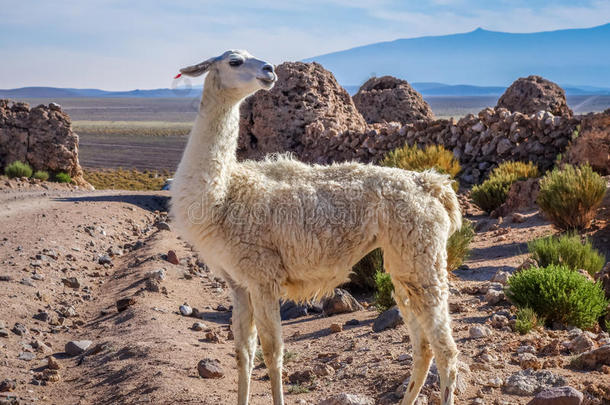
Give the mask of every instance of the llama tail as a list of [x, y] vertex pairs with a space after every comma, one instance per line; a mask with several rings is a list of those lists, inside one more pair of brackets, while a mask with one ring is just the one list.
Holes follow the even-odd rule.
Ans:
[[450, 227], [449, 236], [462, 227], [462, 216], [460, 206], [455, 192], [452, 187], [453, 180], [452, 180], [446, 175], [441, 175], [432, 170], [429, 170], [422, 173], [424, 177], [424, 183], [427, 185], [428, 191], [440, 201], [446, 210], [450, 220]]

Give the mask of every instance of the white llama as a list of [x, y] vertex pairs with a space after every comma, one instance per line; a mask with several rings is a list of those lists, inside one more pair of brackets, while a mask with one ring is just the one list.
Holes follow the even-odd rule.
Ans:
[[414, 358], [413, 371], [402, 404], [413, 404], [425, 379], [434, 354], [439, 369], [443, 405], [453, 404], [456, 378], [457, 349], [452, 337], [448, 307], [448, 286], [446, 266], [446, 240], [462, 224], [459, 206], [449, 178], [431, 171], [419, 173], [356, 163], [335, 164], [327, 166], [307, 165], [285, 156], [275, 156], [260, 162], [249, 161], [237, 162], [236, 155], [240, 101], [260, 89], [270, 90], [277, 78], [272, 65], [255, 58], [245, 51], [228, 51], [220, 56], [180, 70], [183, 75], [199, 76], [207, 72], [200, 108], [172, 186], [171, 210], [178, 232], [198, 250], [210, 268], [224, 277], [233, 290], [233, 322], [238, 370], [238, 405], [247, 405], [258, 331], [271, 383], [274, 405], [283, 405], [282, 374], [283, 346], [279, 308], [280, 297], [302, 301], [326, 294], [346, 280], [353, 265], [374, 248], [382, 247], [386, 266], [395, 287], [395, 297], [410, 332]]

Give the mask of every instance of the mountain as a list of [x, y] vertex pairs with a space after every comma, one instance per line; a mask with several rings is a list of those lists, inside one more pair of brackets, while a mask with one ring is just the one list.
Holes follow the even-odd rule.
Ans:
[[583, 29], [569, 29], [545, 32], [519, 34], [490, 31], [481, 28], [465, 33], [440, 36], [430, 36], [376, 43], [305, 59], [306, 62], [316, 61], [332, 72], [341, 84], [356, 86], [372, 76], [392, 75], [413, 82], [465, 83], [475, 86], [507, 86], [519, 77], [537, 74], [558, 83], [577, 83], [588, 86], [610, 88], [610, 23], [596, 27]]

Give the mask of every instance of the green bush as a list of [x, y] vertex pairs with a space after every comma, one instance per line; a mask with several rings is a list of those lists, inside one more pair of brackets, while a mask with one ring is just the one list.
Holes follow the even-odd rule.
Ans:
[[32, 169], [29, 164], [18, 161], [16, 161], [5, 167], [5, 173], [8, 177], [13, 178], [17, 178], [26, 177], [28, 178], [32, 176]]
[[380, 271], [375, 274], [375, 278], [376, 286], [377, 290], [375, 294], [375, 304], [376, 308], [380, 311], [384, 311], [395, 305], [395, 302], [392, 295], [394, 288], [391, 280], [391, 276], [387, 273]]
[[589, 227], [603, 198], [606, 191], [606, 182], [601, 176], [594, 172], [588, 164], [578, 167], [566, 164], [562, 169], [555, 168], [540, 180], [540, 191], [537, 202], [544, 214], [557, 226], [562, 229], [585, 229]]
[[600, 271], [605, 263], [605, 257], [594, 248], [588, 238], [582, 243], [580, 236], [576, 234], [568, 234], [560, 237], [551, 236], [542, 238], [532, 241], [528, 244], [528, 249], [540, 267], [545, 267], [552, 264], [557, 265], [564, 265], [572, 269], [585, 269], [591, 276]]
[[62, 172], [55, 174], [55, 181], [61, 183], [70, 183], [72, 179], [71, 180], [71, 176], [68, 173]]
[[543, 318], [548, 325], [558, 322], [568, 326], [575, 326], [581, 328], [592, 328], [605, 312], [608, 303], [604, 295], [604, 291], [599, 283], [593, 283], [577, 272], [563, 265], [550, 265], [546, 267], [536, 267], [521, 271], [509, 278], [506, 293], [507, 297], [519, 308], [529, 307], [535, 311], [538, 317]]
[[489, 178], [481, 184], [473, 187], [470, 195], [475, 204], [485, 211], [490, 212], [501, 206], [506, 200], [509, 191], [512, 184], [517, 181], [537, 177], [539, 174], [537, 167], [530, 162], [528, 163], [508, 161], [503, 163], [491, 171]]
[[461, 228], [450, 237], [447, 242], [447, 271], [453, 271], [459, 267], [467, 257], [470, 251], [469, 246], [475, 234], [471, 221], [464, 220]]
[[[431, 145], [421, 149], [416, 146], [410, 146], [406, 145], [389, 152], [380, 163], [383, 166], [400, 168], [405, 170], [422, 171], [429, 169], [434, 169], [440, 173], [447, 174], [453, 179], [460, 172], [461, 168], [458, 161], [454, 156], [452, 152], [438, 145]], [[458, 188], [458, 183], [453, 183], [454, 190]]]
[[521, 334], [524, 335], [528, 333], [542, 322], [539, 322], [538, 317], [536, 313], [532, 308], [528, 307], [523, 307], [518, 310], [516, 320], [515, 326], [515, 330]]
[[375, 249], [363, 258], [352, 268], [352, 272], [350, 275], [350, 284], [358, 289], [372, 291], [376, 289], [375, 276], [377, 272], [383, 272], [383, 254], [381, 249]]
[[49, 173], [45, 171], [36, 171], [32, 176], [32, 178], [39, 180], [46, 181], [49, 179]]

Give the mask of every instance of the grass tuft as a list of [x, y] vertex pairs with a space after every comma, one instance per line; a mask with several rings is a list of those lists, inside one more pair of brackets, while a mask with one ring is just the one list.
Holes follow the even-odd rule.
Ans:
[[109, 170], [84, 170], [84, 179], [97, 189], [141, 190], [161, 190], [167, 179], [171, 177], [171, 173], [167, 170], [159, 172], [160, 171], [148, 170], [140, 171], [136, 169], [124, 169], [120, 168]]
[[30, 165], [19, 161], [16, 161], [5, 167], [5, 173], [8, 177], [13, 178], [19, 178], [24, 177], [28, 178], [32, 176], [32, 169]]
[[582, 243], [579, 234], [567, 234], [559, 237], [550, 236], [534, 240], [528, 243], [528, 249], [540, 267], [545, 267], [549, 265], [564, 265], [574, 269], [584, 269], [592, 276], [601, 270], [605, 263], [605, 256], [595, 249], [587, 237]]

